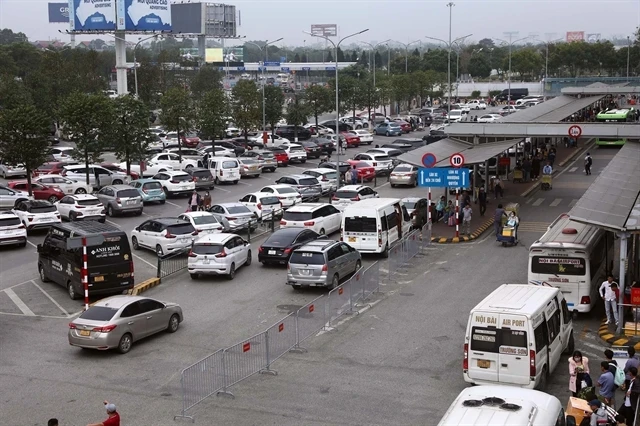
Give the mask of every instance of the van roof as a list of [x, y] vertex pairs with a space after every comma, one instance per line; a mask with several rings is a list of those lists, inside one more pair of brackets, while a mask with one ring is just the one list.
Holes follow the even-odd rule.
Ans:
[[588, 245], [593, 238], [598, 238], [603, 231], [599, 228], [586, 224], [581, 223], [571, 220], [567, 214], [563, 214], [556, 219], [550, 226], [543, 236], [532, 244], [531, 248], [550, 245], [556, 245], [560, 247], [571, 247], [571, 245], [584, 246]]
[[517, 313], [524, 315], [532, 315], [542, 306], [547, 306], [542, 302], [559, 292], [559, 288], [529, 284], [503, 284], [482, 300], [472, 311], [488, 311], [508, 313], [511, 311], [517, 311]]
[[350, 205], [346, 207], [345, 214], [347, 209], [372, 208], [378, 208], [383, 207], [401, 202], [401, 200], [396, 198], [369, 198], [357, 202]]
[[[440, 422], [438, 426], [478, 426], [549, 425], [550, 420], [555, 421], [562, 408], [560, 401], [554, 396], [539, 391], [508, 386], [489, 386], [466, 387], [451, 405]], [[504, 404], [515, 404], [509, 406]]]
[[95, 221], [76, 221], [72, 222], [64, 222], [53, 225], [53, 227], [71, 235], [85, 235], [109, 233], [125, 233], [121, 229], [107, 223], [102, 223]]

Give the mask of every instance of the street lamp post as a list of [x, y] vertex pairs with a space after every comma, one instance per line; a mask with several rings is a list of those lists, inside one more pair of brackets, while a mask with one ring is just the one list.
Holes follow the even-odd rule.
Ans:
[[[339, 101], [338, 69], [338, 49], [341, 43], [347, 39], [361, 34], [368, 31], [370, 29], [365, 29], [344, 37], [338, 41], [338, 43], [333, 42], [329, 37], [322, 35], [314, 34], [304, 31], [302, 32], [314, 37], [322, 38], [329, 42], [334, 46], [335, 54], [335, 90], [336, 112], [336, 118], [335, 122], [336, 128], [335, 130], [336, 138], [338, 144], [336, 164], [338, 173], [340, 164], [339, 159], [340, 145], [339, 118], [340, 114]], [[340, 178], [338, 178], [337, 187], [338, 189], [340, 186]]]
[[160, 34], [155, 34], [155, 35], [139, 40], [135, 45], [133, 51], [134, 73], [134, 81], [135, 93], [137, 99], [138, 97], [138, 88], [137, 69], [136, 52], [139, 45], [143, 42], [157, 37]]
[[548, 71], [549, 49], [549, 45], [553, 43], [558, 42], [563, 40], [563, 38], [559, 38], [557, 39], [556, 39], [544, 42], [546, 47], [545, 58], [545, 73], [544, 78], [543, 93], [544, 99], [546, 102], [546, 85], [548, 77]]
[[408, 43], [397, 42], [405, 47], [405, 73], [408, 73], [408, 47], [413, 44], [421, 42], [421, 40], [415, 40], [415, 41]]
[[512, 48], [514, 44], [531, 38], [531, 35], [514, 41], [511, 40], [516, 33], [511, 32], [506, 34], [510, 35], [509, 36], [509, 41], [504, 40], [500, 39], [495, 39], [502, 42], [509, 46], [509, 55], [508, 78], [508, 89], [507, 100], [509, 106], [511, 103], [511, 77], [512, 71], [511, 73], [512, 57]]
[[263, 130], [263, 142], [266, 146], [267, 141], [266, 126], [266, 112], [265, 87], [266, 83], [265, 76], [265, 72], [266, 64], [265, 66], [267, 51], [267, 47], [269, 44], [277, 42], [284, 38], [280, 38], [270, 42], [269, 41], [265, 42], [264, 46], [261, 46], [256, 43], [250, 42], [246, 42], [246, 44], [250, 44], [255, 46], [259, 48], [262, 58], [263, 48], [265, 52], [265, 61], [258, 61], [262, 63], [261, 69], [262, 75], [262, 108]]
[[[370, 56], [373, 51], [373, 85], [375, 88], [376, 76], [376, 68], [375, 55], [376, 51], [375, 50], [377, 47], [390, 41], [390, 39], [385, 40], [374, 45], [373, 45], [367, 42], [362, 41], [361, 43], [365, 44], [371, 47]], [[371, 67], [371, 58], [369, 61]]]
[[627, 47], [627, 64], [626, 73], [627, 81], [629, 81], [630, 71], [630, 48], [631, 50], [630, 36], [627, 36], [627, 42], [628, 40]]

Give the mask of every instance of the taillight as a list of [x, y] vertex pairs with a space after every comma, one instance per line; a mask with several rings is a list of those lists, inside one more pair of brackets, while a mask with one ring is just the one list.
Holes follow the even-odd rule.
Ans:
[[197, 255], [191, 250], [189, 250], [188, 255], [190, 257], [197, 257]]
[[328, 270], [328, 265], [326, 264], [324, 264], [322, 268], [322, 272], [327, 272]]
[[469, 347], [468, 343], [465, 343], [464, 346], [463, 368], [463, 370], [467, 371], [469, 369], [468, 354]]
[[68, 325], [70, 329], [77, 329], [77, 326], [73, 323], [69, 323]]
[[167, 232], [165, 236], [165, 238], [170, 239], [176, 238], [176, 235], [174, 235], [169, 232]]
[[64, 170], [60, 173], [60, 175], [65, 177], [67, 176], [67, 172], [68, 171]]
[[237, 218], [233, 217], [226, 217], [226, 219], [230, 221], [237, 220]]
[[108, 333], [115, 329], [118, 326], [114, 324], [110, 325], [109, 325], [101, 327], [97, 327], [93, 328], [92, 332], [104, 333]]
[[76, 208], [79, 209], [83, 209], [87, 207], [85, 206], [77, 205]]
[[292, 249], [293, 248], [287, 248], [284, 250], [284, 254], [288, 254], [291, 253]]
[[264, 250], [262, 246], [261, 245], [258, 249], [259, 253], [262, 253]]
[[534, 378], [535, 378], [536, 374], [536, 358], [535, 360], [536, 354], [535, 350], [530, 350], [530, 376]]
[[376, 167], [377, 165], [377, 163], [375, 162], [373, 162], [373, 167]]
[[223, 170], [220, 170], [220, 176], [223, 176]]
[[192, 180], [193, 182], [197, 182], [197, 178], [195, 177], [193, 177]]
[[281, 200], [283, 200], [287, 199], [287, 197], [281, 196], [276, 197]]
[[309, 222], [304, 222], [304, 226], [314, 226], [315, 222], [313, 221], [307, 221]]
[[225, 252], [223, 248], [223, 251], [215, 255], [216, 258], [223, 258], [227, 256], [226, 251]]
[[191, 233], [191, 235], [196, 236], [199, 234], [200, 230], [196, 229], [197, 230], [193, 230], [195, 231]]
[[257, 207], [257, 209], [261, 210], [262, 208], [262, 204], [260, 203], [258, 203], [256, 207]]
[[331, 199], [336, 201], [340, 199], [335, 195], [333, 195], [332, 197], [333, 198]]
[[382, 234], [381, 229], [378, 229], [378, 246], [381, 247], [382, 247]]
[[590, 296], [582, 296], [581, 299], [580, 303], [583, 304], [590, 305]]
[[31, 222], [32, 222], [34, 218], [32, 217], [28, 217], [28, 221]]
[[146, 189], [142, 189], [142, 193], [143, 191], [146, 195], [148, 192], [148, 190]]
[[174, 184], [178, 184], [180, 182], [173, 180], [171, 180], [170, 183]]
[[25, 224], [20, 224], [18, 227], [18, 229], [25, 229], [27, 228], [23, 225]]
[[358, 196], [354, 198], [351, 198], [351, 201], [360, 201], [360, 197]]
[[280, 223], [281, 227], [282, 226], [286, 225], [287, 222], [285, 220], [281, 220]]
[[324, 176], [321, 180], [321, 181], [326, 182], [327, 182], [330, 180], [325, 177]]

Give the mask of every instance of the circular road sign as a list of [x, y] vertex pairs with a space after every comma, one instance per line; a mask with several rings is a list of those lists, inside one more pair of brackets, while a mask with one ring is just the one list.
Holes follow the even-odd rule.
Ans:
[[456, 167], [461, 167], [463, 166], [465, 162], [464, 157], [461, 153], [455, 153], [457, 154], [452, 154], [450, 157], [450, 162], [451, 166]]
[[422, 158], [422, 164], [423, 164], [425, 168], [431, 168], [435, 165], [437, 161], [435, 155], [431, 153], [425, 153]]
[[568, 135], [573, 138], [578, 138], [581, 136], [582, 132], [582, 130], [580, 126], [576, 125], [572, 125], [568, 130]]

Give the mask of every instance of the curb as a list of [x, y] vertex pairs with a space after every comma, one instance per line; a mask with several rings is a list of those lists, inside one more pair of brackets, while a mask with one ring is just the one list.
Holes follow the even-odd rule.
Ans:
[[158, 278], [152, 278], [135, 285], [133, 289], [130, 290], [129, 294], [134, 295], [138, 295], [160, 284], [161, 280]]
[[636, 350], [640, 352], [640, 337], [637, 336], [631, 337], [623, 335], [617, 335], [609, 330], [609, 326], [605, 324], [606, 318], [601, 321], [600, 327], [598, 333], [600, 338], [605, 342], [613, 346], [626, 346], [633, 345]]
[[452, 237], [432, 237], [431, 240], [432, 243], [446, 244], [451, 243], [459, 243], [473, 241], [479, 237], [488, 229], [493, 225], [495, 219], [489, 219], [477, 228], [470, 236]]

